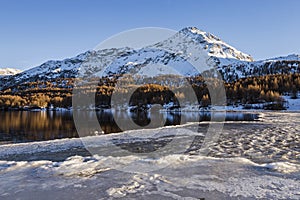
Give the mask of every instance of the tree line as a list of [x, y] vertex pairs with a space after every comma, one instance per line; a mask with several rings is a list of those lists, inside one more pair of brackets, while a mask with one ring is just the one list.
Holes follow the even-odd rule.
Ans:
[[[188, 98], [184, 92], [191, 85], [200, 105], [204, 107], [211, 105], [210, 93], [206, 84], [207, 80], [200, 76], [185, 78], [189, 85], [183, 84], [183, 80], [178, 77], [171, 79], [179, 81], [168, 82], [170, 75], [157, 78], [154, 83], [149, 83], [143, 84], [144, 79], [135, 80], [130, 76], [126, 77], [118, 81], [119, 75], [112, 78], [105, 77], [99, 80], [96, 79], [88, 85], [83, 85], [76, 95], [85, 95], [90, 94], [95, 95], [95, 102], [97, 107], [110, 107], [112, 94], [116, 93], [119, 95], [117, 99], [125, 98], [130, 91], [135, 91], [131, 96], [129, 104], [132, 106], [137, 106], [149, 104], [159, 104], [163, 105], [171, 102], [176, 105]], [[283, 102], [282, 95], [288, 95], [292, 98], [297, 98], [298, 91], [300, 90], [300, 73], [295, 73], [291, 74], [282, 74], [243, 78], [230, 83], [217, 81], [213, 84], [224, 84], [227, 98], [227, 105], [247, 104], [251, 104], [269, 102]], [[61, 79], [56, 83], [46, 81], [25, 83], [15, 88], [10, 88], [0, 92], [0, 108], [5, 109], [14, 108], [19, 109], [29, 107], [41, 107], [46, 108], [53, 107], [68, 108], [72, 106], [72, 89], [75, 79]], [[117, 89], [115, 84], [122, 84], [122, 80], [125, 86]], [[96, 83], [97, 86], [93, 89], [92, 85]], [[87, 103], [82, 101], [82, 106]], [[150, 79], [145, 82], [151, 82]]]

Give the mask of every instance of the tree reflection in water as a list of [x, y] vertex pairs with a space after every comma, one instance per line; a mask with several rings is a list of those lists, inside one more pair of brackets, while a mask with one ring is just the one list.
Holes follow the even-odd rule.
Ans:
[[[0, 111], [0, 143], [12, 143], [47, 140], [78, 137], [78, 135], [74, 124], [72, 111], [39, 111], [35, 112], [31, 111]], [[90, 126], [89, 122], [93, 117], [95, 113], [91, 111], [79, 111], [75, 114], [80, 114], [86, 119], [83, 125], [79, 127], [84, 129], [86, 136], [93, 135], [114, 133], [122, 131], [115, 122], [113, 115], [109, 110], [105, 111], [98, 111], [97, 116], [101, 129], [97, 131], [95, 127]], [[160, 119], [165, 118], [166, 120], [164, 124], [156, 124], [159, 126], [165, 126], [183, 124], [189, 122], [195, 122], [195, 118], [201, 121], [210, 121], [210, 112], [202, 113], [196, 112], [182, 113], [178, 112], [176, 113], [162, 113], [157, 115]], [[147, 112], [130, 113], [131, 119], [128, 119], [128, 113], [120, 111], [114, 114], [120, 120], [121, 118], [126, 124], [128, 120], [131, 120], [142, 128], [148, 125], [151, 121], [151, 114]], [[253, 120], [257, 118], [257, 115], [253, 114], [237, 113], [226, 113], [226, 120], [236, 121]]]

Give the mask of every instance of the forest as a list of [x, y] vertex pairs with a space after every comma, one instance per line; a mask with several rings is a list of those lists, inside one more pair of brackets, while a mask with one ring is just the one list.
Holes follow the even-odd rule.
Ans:
[[[91, 85], [86, 84], [81, 87], [76, 95], [82, 95], [91, 94], [95, 95], [95, 102], [96, 108], [109, 108], [111, 103], [111, 97], [114, 92], [118, 94], [120, 99], [125, 98], [129, 91], [134, 91], [130, 99], [129, 106], [144, 106], [148, 104], [157, 104], [164, 105], [172, 102], [174, 106], [180, 106], [178, 102], [183, 102], [186, 97], [183, 91], [188, 89], [184, 87], [192, 86], [201, 107], [207, 107], [211, 104], [209, 91], [205, 80], [200, 76], [186, 78], [183, 80], [179, 77], [172, 77], [172, 83], [169, 76], [162, 76], [154, 80], [136, 79], [130, 76], [123, 75], [123, 79], [119, 79], [120, 76], [110, 77], [106, 77], [89, 82], [97, 86], [93, 89]], [[282, 74], [261, 76], [244, 78], [229, 83], [217, 81], [215, 84], [224, 84], [227, 98], [227, 105], [249, 105], [262, 103], [268, 105], [274, 105], [266, 109], [284, 109], [286, 103], [281, 96], [288, 95], [292, 98], [298, 98], [297, 94], [300, 89], [300, 73], [293, 73], [291, 74]], [[60, 78], [54, 82], [52, 81], [33, 82], [21, 84], [16, 88], [10, 88], [0, 92], [0, 109], [4, 110], [9, 109], [53, 108], [70, 108], [72, 105], [73, 85], [75, 80], [71, 78]], [[115, 88], [116, 84], [120, 85], [122, 82], [126, 85], [121, 88]], [[86, 108], [83, 105], [78, 107], [82, 109]], [[189, 82], [188, 86], [183, 82]]]

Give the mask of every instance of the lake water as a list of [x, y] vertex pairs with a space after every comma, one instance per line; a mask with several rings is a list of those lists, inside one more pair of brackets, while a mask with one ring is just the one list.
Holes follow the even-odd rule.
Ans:
[[[57, 139], [78, 137], [73, 118], [73, 111], [2, 111], [0, 113], [0, 144], [25, 142], [50, 140]], [[87, 135], [90, 135], [102, 133], [106, 134], [119, 132], [123, 131], [118, 126], [115, 121], [112, 113], [108, 111], [104, 112], [97, 112], [97, 117], [102, 130], [97, 130], [93, 127], [89, 127], [89, 121], [91, 121], [94, 115], [92, 111], [81, 111], [74, 114], [80, 115], [85, 121], [85, 131]], [[188, 122], [207, 121], [211, 120], [211, 112], [205, 112], [199, 113], [195, 112], [191, 112], [187, 113], [160, 113], [159, 117], [166, 119], [165, 123], [158, 126], [167, 126], [183, 124]], [[122, 111], [115, 113], [115, 116], [125, 124], [131, 120], [141, 127], [143, 127], [150, 123], [151, 119], [151, 113], [144, 112], [136, 113], [129, 113]], [[241, 121], [250, 121], [258, 118], [258, 114], [235, 112], [228, 113], [220, 112], [218, 116], [214, 120]], [[131, 119], [128, 118], [129, 115]]]

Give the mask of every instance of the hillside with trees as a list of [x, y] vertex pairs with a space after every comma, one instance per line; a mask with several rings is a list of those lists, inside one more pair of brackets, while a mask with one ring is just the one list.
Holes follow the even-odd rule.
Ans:
[[[271, 109], [284, 109], [284, 101], [281, 95], [288, 95], [292, 98], [297, 98], [297, 94], [300, 89], [300, 73], [294, 73], [292, 74], [282, 74], [251, 77], [240, 79], [233, 82], [225, 82], [217, 84], [224, 84], [227, 98], [227, 105], [247, 105], [272, 102], [278, 105]], [[18, 88], [10, 88], [0, 92], [0, 109], [19, 109], [42, 108], [70, 108], [72, 105], [72, 90], [75, 79], [69, 78], [60, 78], [56, 80], [55, 85], [51, 82], [43, 81], [32, 82], [19, 85]], [[171, 78], [168, 76], [163, 76], [156, 78], [156, 82], [151, 84], [137, 84], [133, 77], [128, 76], [126, 79], [120, 79], [120, 81], [125, 81], [128, 85], [121, 90], [117, 91], [118, 95], [126, 95], [130, 89], [135, 91], [131, 97], [130, 106], [143, 106], [149, 104], [158, 104], [165, 105], [171, 102], [176, 106], [181, 98], [183, 102], [185, 97], [183, 92], [187, 86], [180, 81], [170, 83], [166, 82]], [[118, 82], [119, 75], [113, 78], [105, 77], [99, 80], [94, 80], [98, 83], [95, 91], [91, 90], [87, 85], [81, 88], [82, 95], [94, 93], [95, 99], [96, 107], [101, 108], [110, 108], [111, 96], [115, 90], [115, 86]], [[210, 105], [210, 95], [205, 80], [200, 76], [194, 76], [186, 79], [193, 88], [201, 107], [206, 107]], [[151, 82], [151, 80], [143, 80], [147, 82]], [[84, 105], [82, 105], [81, 109], [84, 109]]]

